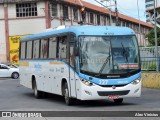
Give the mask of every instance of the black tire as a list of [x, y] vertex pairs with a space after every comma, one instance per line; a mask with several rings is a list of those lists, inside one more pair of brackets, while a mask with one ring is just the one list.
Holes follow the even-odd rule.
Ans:
[[66, 81], [64, 84], [63, 90], [63, 94], [65, 99], [65, 103], [68, 105], [73, 105], [73, 98], [70, 98], [69, 95], [69, 91], [68, 86]]
[[13, 72], [11, 76], [13, 79], [18, 79], [19, 77], [19, 73], [17, 72]]
[[114, 99], [114, 103], [117, 104], [122, 104], [123, 100], [123, 98], [119, 98], [121, 99]]
[[42, 92], [38, 90], [37, 89], [37, 85], [35, 80], [34, 79], [33, 86], [34, 96], [38, 99], [42, 98], [43, 96], [43, 92]]

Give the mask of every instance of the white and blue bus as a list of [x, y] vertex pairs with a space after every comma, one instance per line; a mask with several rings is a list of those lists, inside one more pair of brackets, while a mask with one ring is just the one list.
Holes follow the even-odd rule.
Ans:
[[91, 100], [110, 99], [117, 103], [123, 103], [123, 98], [132, 97], [140, 97], [141, 93], [141, 73], [139, 51], [138, 45], [135, 33], [132, 29], [124, 27], [108, 26], [80, 26], [78, 27], [73, 27], [61, 29], [56, 30], [56, 29], [47, 31], [37, 34], [32, 35], [22, 38], [20, 45], [20, 83], [24, 86], [33, 89], [35, 97], [39, 98], [43, 97], [47, 93], [51, 93], [59, 95], [64, 96], [66, 104], [71, 105], [74, 99], [85, 100]]

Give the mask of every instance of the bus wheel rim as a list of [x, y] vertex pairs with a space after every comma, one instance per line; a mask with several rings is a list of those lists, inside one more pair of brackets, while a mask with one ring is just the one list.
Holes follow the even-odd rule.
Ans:
[[34, 89], [35, 96], [37, 96], [37, 90], [36, 85]]
[[65, 101], [68, 102], [69, 98], [69, 93], [67, 87], [65, 90]]

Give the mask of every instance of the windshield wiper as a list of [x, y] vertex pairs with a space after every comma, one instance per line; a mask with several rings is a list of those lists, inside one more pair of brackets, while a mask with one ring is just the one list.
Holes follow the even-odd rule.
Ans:
[[102, 72], [104, 69], [106, 65], [109, 61], [111, 56], [109, 52], [109, 55], [106, 59], [101, 68], [98, 74], [94, 76], [99, 76]]

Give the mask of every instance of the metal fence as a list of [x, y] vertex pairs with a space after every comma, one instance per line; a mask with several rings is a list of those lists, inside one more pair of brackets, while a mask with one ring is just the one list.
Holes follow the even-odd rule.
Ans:
[[155, 47], [140, 47], [140, 52], [141, 62], [141, 66], [142, 70], [147, 71], [145, 70], [150, 71], [156, 71], [156, 64], [157, 66], [156, 62], [159, 61], [158, 64], [159, 62], [159, 72], [160, 70], [160, 47], [158, 47], [158, 57], [156, 57]]

